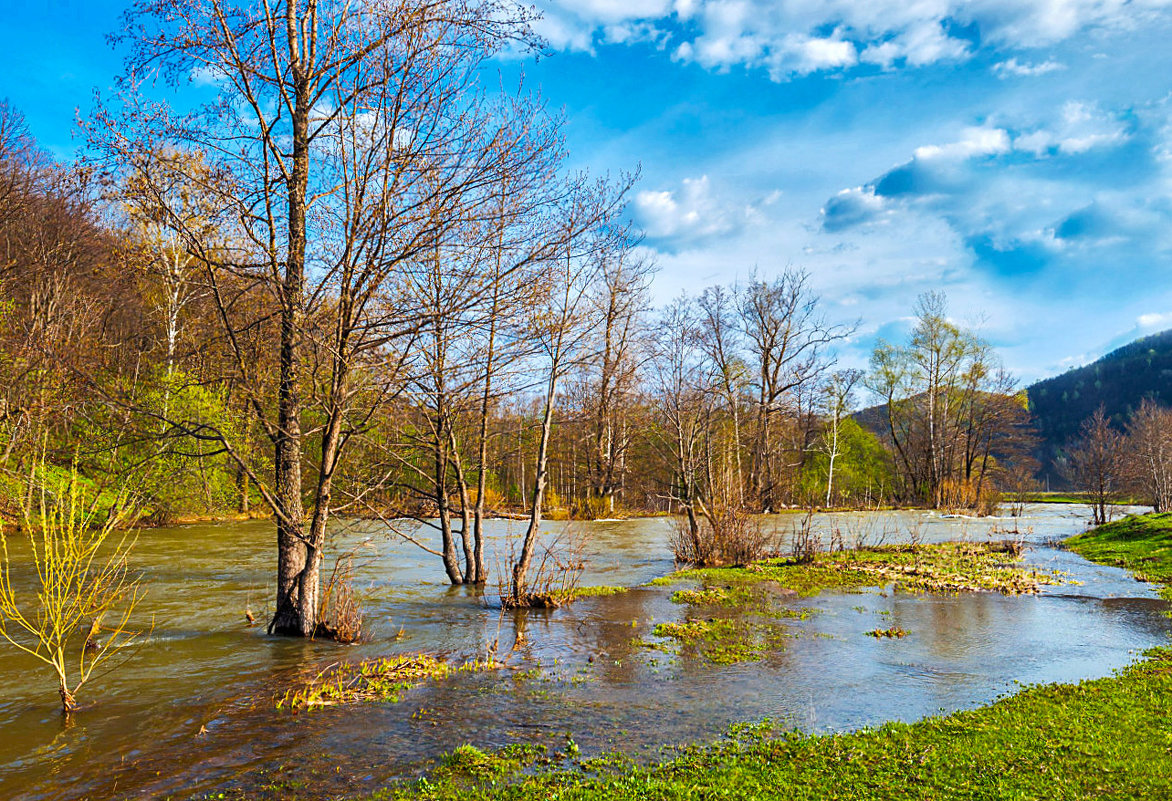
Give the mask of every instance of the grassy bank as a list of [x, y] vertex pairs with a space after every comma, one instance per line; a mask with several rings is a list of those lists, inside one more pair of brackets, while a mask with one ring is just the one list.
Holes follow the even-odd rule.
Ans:
[[[1027, 493], [1023, 499], [1026, 503], [1088, 504], [1094, 502], [1094, 497], [1091, 493], [1077, 492], [1038, 492], [1036, 493]], [[1110, 503], [1114, 505], [1140, 505], [1144, 503], [1143, 499], [1127, 496], [1122, 496], [1111, 499]]]
[[[715, 745], [685, 749], [668, 762], [640, 767], [620, 757], [575, 763], [573, 768], [526, 773], [524, 769], [551, 760], [536, 750], [523, 759], [515, 749], [494, 756], [466, 747], [449, 756], [429, 780], [385, 790], [373, 796], [379, 799], [649, 799], [825, 799], [1003, 799], [1111, 799], [1172, 797], [1172, 647], [1150, 651], [1145, 660], [1112, 677], [1067, 685], [1035, 686], [985, 707], [910, 724], [888, 724], [878, 729], [840, 735], [806, 736], [750, 727]], [[1129, 518], [1072, 540], [1071, 547], [1094, 561], [1140, 568], [1151, 580], [1172, 581], [1172, 515]]]
[[1128, 516], [1067, 540], [1067, 544], [1072, 550], [1097, 563], [1121, 567], [1130, 571], [1139, 579], [1161, 584], [1161, 595], [1172, 601], [1172, 513]]

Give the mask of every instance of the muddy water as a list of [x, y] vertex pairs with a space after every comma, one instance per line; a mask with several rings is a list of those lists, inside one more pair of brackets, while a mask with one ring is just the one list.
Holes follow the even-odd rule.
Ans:
[[[641, 587], [623, 595], [586, 599], [560, 610], [501, 614], [490, 586], [486, 596], [446, 586], [438, 560], [369, 523], [351, 523], [337, 530], [335, 551], [355, 549], [370, 641], [350, 647], [268, 638], [244, 619], [247, 608], [263, 621], [269, 602], [273, 554], [271, 525], [263, 522], [189, 526], [143, 532], [134, 556], [150, 587], [143, 608], [155, 617], [152, 637], [128, 661], [85, 688], [95, 706], [65, 723], [57, 711], [53, 682], [29, 660], [0, 648], [0, 798], [181, 797], [290, 780], [326, 796], [372, 789], [396, 777], [417, 775], [439, 754], [466, 742], [485, 748], [534, 739], [557, 750], [570, 734], [586, 756], [615, 748], [652, 757], [668, 744], [717, 738], [731, 723], [768, 717], [807, 731], [843, 730], [895, 719], [906, 720], [986, 703], [1024, 683], [1073, 680], [1110, 674], [1145, 648], [1165, 642], [1171, 629], [1153, 589], [1114, 569], [1097, 567], [1051, 544], [1084, 528], [1088, 512], [1079, 506], [1037, 505], [1021, 521], [948, 518], [922, 512], [824, 515], [809, 522], [823, 542], [984, 539], [992, 527], [1017, 528], [1032, 546], [1026, 559], [1045, 568], [1068, 571], [1076, 581], [1031, 597], [831, 593], [779, 603], [816, 611], [804, 620], [784, 620], [785, 634], [758, 661], [726, 666], [637, 646], [657, 622], [684, 620], [697, 610], [670, 602], [671, 588]], [[273, 708], [278, 686], [336, 662], [413, 651], [441, 652], [458, 661], [481, 654], [493, 644], [515, 669], [460, 677], [408, 693], [399, 704], [368, 704], [295, 714]], [[582, 583], [638, 586], [671, 570], [669, 519], [574, 524], [586, 546], [587, 569]], [[875, 640], [862, 632], [892, 625], [911, 632], [902, 640]], [[781, 536], [802, 524], [800, 516], [772, 518]], [[491, 530], [497, 544], [520, 525], [499, 520]]]

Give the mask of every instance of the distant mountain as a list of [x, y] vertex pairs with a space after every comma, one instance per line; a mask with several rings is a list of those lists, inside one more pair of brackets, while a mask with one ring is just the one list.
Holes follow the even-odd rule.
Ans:
[[[1146, 398], [1152, 398], [1163, 405], [1172, 406], [1172, 330], [1139, 339], [1108, 354], [1088, 365], [1070, 370], [1058, 376], [1040, 381], [1027, 388], [1031, 412], [1040, 442], [1036, 453], [1040, 463], [1039, 478], [1055, 489], [1064, 488], [1065, 482], [1054, 464], [1070, 441], [1078, 435], [1081, 424], [1101, 403], [1110, 419], [1122, 429], [1132, 411]], [[861, 410], [853, 416], [864, 427], [880, 435], [887, 431], [886, 406], [878, 405]]]
[[1052, 483], [1061, 483], [1054, 467], [1054, 460], [1068, 442], [1078, 434], [1081, 424], [1101, 404], [1110, 418], [1122, 428], [1128, 416], [1148, 396], [1163, 405], [1172, 406], [1172, 330], [1139, 339], [1108, 354], [1093, 363], [1035, 383], [1027, 389], [1036, 428], [1042, 441], [1039, 451], [1043, 477], [1048, 475]]

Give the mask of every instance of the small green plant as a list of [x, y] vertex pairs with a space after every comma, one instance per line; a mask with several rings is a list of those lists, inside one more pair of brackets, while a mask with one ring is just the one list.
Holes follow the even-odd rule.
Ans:
[[[141, 579], [130, 572], [128, 560], [136, 540], [134, 533], [118, 531], [127, 505], [124, 497], [99, 514], [96, 503], [84, 502], [76, 467], [52, 488], [42, 481], [30, 494], [38, 500], [35, 509], [31, 500], [23, 511], [24, 528], [28, 531], [29, 562], [14, 564], [4, 532], [0, 528], [0, 638], [44, 664], [56, 677], [63, 711], [68, 714], [77, 709], [77, 695], [97, 667], [143, 633], [130, 630], [130, 619], [143, 595]], [[45, 474], [43, 463], [39, 472]]]
[[885, 629], [878, 628], [865, 632], [866, 635], [877, 639], [884, 638], [903, 638], [909, 634], [908, 630], [898, 627], [893, 627]]

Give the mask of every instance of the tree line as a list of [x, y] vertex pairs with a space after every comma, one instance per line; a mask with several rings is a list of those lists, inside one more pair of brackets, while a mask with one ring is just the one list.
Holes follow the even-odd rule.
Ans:
[[[372, 517], [430, 552], [451, 584], [485, 583], [485, 520], [503, 513], [525, 521], [500, 590], [506, 606], [538, 603], [542, 523], [550, 514], [595, 518], [630, 512], [678, 513], [677, 556], [696, 563], [744, 562], [768, 546], [754, 515], [793, 506], [870, 507], [898, 503], [989, 510], [1000, 492], [1032, 477], [1028, 407], [988, 343], [949, 319], [943, 295], [922, 296], [908, 342], [879, 344], [867, 371], [840, 369], [835, 350], [856, 335], [857, 323], [832, 321], [801, 269], [710, 288], [655, 309], [649, 293], [654, 267], [622, 213], [635, 175], [597, 178], [569, 170], [562, 119], [522, 84], [507, 90], [485, 77], [490, 59], [508, 50], [539, 47], [528, 12], [504, 3], [408, 0], [361, 4], [308, 0], [258, 6], [214, 0], [140, 0], [128, 11], [118, 40], [129, 55], [115, 96], [102, 99], [84, 122], [85, 158], [64, 164], [39, 151], [16, 108], [0, 105], [1, 463], [6, 476], [28, 474], [42, 453], [57, 465], [75, 462], [95, 493], [132, 487], [139, 513], [162, 522], [183, 514], [262, 513], [274, 519], [277, 560], [272, 633], [310, 636], [331, 630], [320, 581], [333, 517]], [[853, 413], [864, 389], [882, 401], [873, 411]]]

